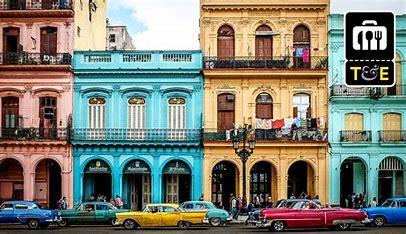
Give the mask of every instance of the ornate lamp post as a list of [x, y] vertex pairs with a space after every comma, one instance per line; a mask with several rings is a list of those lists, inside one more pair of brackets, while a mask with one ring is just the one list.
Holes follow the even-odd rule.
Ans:
[[[244, 207], [246, 203], [246, 162], [253, 152], [255, 147], [255, 138], [254, 131], [252, 130], [250, 125], [246, 124], [244, 124], [243, 128], [239, 129], [235, 127], [233, 128], [231, 136], [234, 150], [241, 160], [243, 164], [243, 198], [242, 196]], [[240, 143], [242, 143], [241, 147], [240, 149]], [[247, 144], [248, 141], [248, 146]]]

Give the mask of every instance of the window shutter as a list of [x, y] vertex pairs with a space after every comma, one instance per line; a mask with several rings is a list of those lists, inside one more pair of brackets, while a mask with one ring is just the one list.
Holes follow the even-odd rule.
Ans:
[[311, 112], [311, 108], [310, 105], [307, 109], [306, 117], [309, 118], [313, 117], [312, 116]]
[[298, 117], [298, 107], [293, 107], [293, 117], [296, 118]]

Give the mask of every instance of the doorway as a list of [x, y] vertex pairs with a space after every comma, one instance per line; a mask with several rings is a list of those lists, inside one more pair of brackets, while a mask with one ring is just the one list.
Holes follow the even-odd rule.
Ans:
[[351, 196], [353, 193], [366, 195], [366, 169], [365, 165], [362, 160], [356, 157], [352, 157], [345, 159], [341, 165], [340, 172], [340, 203], [341, 207], [345, 207], [352, 208], [353, 206]]
[[102, 160], [93, 160], [87, 164], [84, 170], [84, 176], [83, 180], [84, 192], [82, 200], [87, 201], [98, 199], [96, 198], [100, 196], [104, 196], [107, 202], [112, 196], [112, 183], [111, 168], [107, 163]]
[[142, 210], [146, 204], [151, 203], [151, 170], [147, 163], [141, 160], [133, 160], [126, 164], [123, 170], [123, 193], [125, 201], [124, 204], [126, 208], [130, 208], [132, 210]]
[[6, 201], [15, 200], [24, 200], [23, 182], [24, 184], [24, 171], [22, 165], [15, 159], [8, 158], [0, 161], [0, 204]]
[[20, 32], [19, 28], [10, 27], [8, 28], [4, 28], [3, 31], [3, 63], [6, 64], [17, 64], [18, 62], [18, 54], [20, 46], [19, 45], [19, 32]]
[[297, 198], [305, 198], [311, 196], [315, 196], [314, 191], [314, 172], [311, 166], [307, 162], [301, 161], [297, 161], [290, 166], [288, 172], [288, 191], [287, 196], [288, 198], [292, 197]]
[[237, 169], [233, 163], [227, 161], [218, 162], [214, 167], [212, 171], [211, 197], [212, 201], [216, 206], [221, 207], [225, 209], [231, 211], [230, 206], [231, 196], [236, 196]]
[[46, 207], [48, 207], [51, 209], [58, 209], [58, 201], [62, 196], [62, 184], [61, 169], [58, 163], [51, 159], [45, 159], [40, 161], [37, 166], [35, 170], [35, 200], [38, 201]]
[[191, 182], [191, 170], [189, 166], [182, 161], [178, 160], [174, 160], [167, 163], [163, 170], [163, 177], [165, 200], [164, 202], [171, 203], [181, 203], [187, 201], [191, 199], [191, 189], [192, 191]]

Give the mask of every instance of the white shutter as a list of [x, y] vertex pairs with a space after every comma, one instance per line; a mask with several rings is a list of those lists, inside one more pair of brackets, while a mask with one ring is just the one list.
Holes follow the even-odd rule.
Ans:
[[182, 102], [174, 103], [169, 102], [168, 113], [168, 119], [169, 139], [177, 140], [181, 139], [185, 139], [186, 135], [186, 105], [184, 100], [182, 98]]
[[[102, 99], [103, 100], [102, 102], [104, 103], [97, 104], [89, 103], [89, 131], [88, 136], [92, 139], [100, 139], [104, 138], [105, 124], [105, 108], [104, 99]], [[102, 100], [98, 98], [94, 99], [100, 100]], [[96, 102], [98, 101], [93, 101]]]
[[146, 113], [145, 115], [146, 108], [145, 99], [135, 98], [133, 99], [138, 101], [134, 105], [133, 103], [129, 101], [128, 106], [128, 121], [127, 125], [128, 129], [129, 129], [128, 134], [129, 139], [145, 139], [146, 135]]

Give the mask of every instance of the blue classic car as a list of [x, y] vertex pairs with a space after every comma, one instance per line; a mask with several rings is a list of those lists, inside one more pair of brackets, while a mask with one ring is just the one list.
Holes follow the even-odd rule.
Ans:
[[380, 227], [385, 224], [402, 223], [406, 223], [406, 198], [392, 198], [386, 200], [381, 206], [369, 208], [365, 208], [364, 211], [367, 212], [369, 221], [366, 225], [370, 225], [372, 224], [378, 227]]
[[48, 227], [52, 223], [57, 223], [60, 219], [60, 213], [54, 210], [43, 209], [40, 204], [34, 202], [26, 201], [9, 201], [1, 204], [0, 209], [0, 223], [16, 223], [27, 224], [30, 229], [38, 229], [39, 227], [44, 228]]
[[188, 201], [183, 203], [179, 206], [186, 211], [198, 211], [203, 210], [207, 211], [205, 220], [203, 220], [204, 223], [208, 223], [212, 226], [218, 226], [226, 224], [226, 223], [231, 221], [232, 219], [230, 215], [226, 210], [217, 208], [212, 202], [206, 201]]

